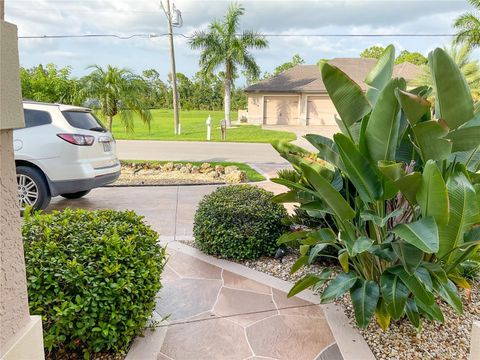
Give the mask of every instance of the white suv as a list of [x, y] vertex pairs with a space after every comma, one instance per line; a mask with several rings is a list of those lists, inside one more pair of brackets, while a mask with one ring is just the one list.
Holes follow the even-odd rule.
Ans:
[[47, 207], [52, 197], [60, 195], [66, 198], [72, 199], [79, 198], [85, 195], [92, 189], [113, 182], [120, 176], [120, 164], [115, 152], [115, 141], [113, 137], [92, 113], [90, 109], [66, 105], [31, 102], [25, 101], [23, 105], [25, 118], [25, 128], [14, 130], [14, 146], [19, 202], [22, 210], [28, 205], [40, 210]]

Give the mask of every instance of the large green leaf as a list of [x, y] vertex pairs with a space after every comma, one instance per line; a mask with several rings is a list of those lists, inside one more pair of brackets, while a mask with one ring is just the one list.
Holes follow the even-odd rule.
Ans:
[[439, 235], [437, 225], [434, 218], [430, 216], [428, 216], [415, 222], [397, 225], [393, 230], [393, 233], [408, 243], [427, 253], [436, 253], [439, 248]]
[[356, 83], [342, 71], [336, 67], [331, 65], [324, 61], [320, 66], [323, 82], [332, 101], [342, 121], [348, 129], [349, 127], [369, 113], [371, 111], [371, 107], [361, 87]]
[[383, 331], [385, 331], [389, 326], [391, 318], [390, 314], [389, 314], [385, 300], [382, 298], [380, 298], [377, 304], [377, 307], [375, 311], [375, 315], [377, 322]]
[[[475, 190], [469, 180], [462, 171], [462, 168], [458, 166], [449, 177], [447, 181], [447, 185], [450, 207], [450, 220], [447, 225], [443, 225], [439, 227], [440, 246], [437, 256], [441, 257], [447, 253], [452, 249], [462, 244], [464, 240], [464, 233], [468, 230], [475, 224], [478, 219], [479, 209]], [[456, 251], [448, 254], [447, 263], [454, 260]]]
[[306, 230], [300, 230], [302, 231], [289, 232], [284, 234], [277, 240], [277, 244], [279, 245], [289, 243], [294, 241], [298, 241], [304, 238], [310, 233]]
[[452, 152], [469, 151], [475, 149], [480, 145], [480, 126], [475, 126], [473, 127], [462, 127], [455, 130], [449, 133], [446, 138], [452, 141]]
[[407, 175], [401, 177], [394, 182], [395, 184], [411, 205], [415, 205], [417, 203], [416, 198], [417, 193], [421, 185], [422, 177], [421, 173], [414, 172]]
[[291, 189], [293, 189], [302, 191], [311, 195], [315, 198], [319, 198], [319, 195], [314, 191], [304, 186], [299, 183], [284, 179], [280, 178], [272, 178], [271, 181], [278, 184], [283, 185]]
[[339, 151], [347, 173], [350, 180], [354, 185], [363, 201], [367, 203], [373, 202], [381, 198], [383, 194], [382, 184], [378, 173], [370, 163], [366, 157], [360, 153], [356, 147], [348, 137], [339, 133], [334, 135], [334, 139]]
[[405, 269], [409, 274], [413, 274], [421, 263], [423, 259], [423, 252], [416, 247], [407, 243], [403, 241], [392, 242], [392, 247], [395, 253], [398, 257]]
[[384, 227], [390, 219], [396, 217], [400, 215], [406, 210], [402, 208], [398, 208], [385, 216], [386, 217], [381, 217], [375, 214], [374, 212], [370, 211], [362, 211], [360, 214], [361, 219], [365, 221], [371, 221], [376, 225], [382, 227]]
[[318, 157], [328, 162], [338, 168], [343, 170], [343, 164], [332, 140], [323, 136], [315, 134], [308, 134], [304, 136], [314, 147], [318, 149]]
[[444, 317], [442, 312], [440, 308], [437, 303], [427, 304], [426, 304], [419, 299], [420, 298], [415, 298], [415, 301], [418, 307], [423, 313], [427, 315], [432, 319], [436, 320], [441, 323], [445, 322], [444, 321]]
[[430, 274], [432, 278], [441, 283], [447, 283], [448, 279], [446, 272], [443, 269], [438, 263], [434, 263], [428, 262], [424, 261], [426, 262], [423, 262], [422, 267], [426, 269]]
[[372, 281], [366, 281], [360, 278], [350, 290], [350, 293], [355, 314], [356, 321], [357, 325], [361, 328], [366, 328], [370, 322], [375, 312], [379, 298], [379, 288], [377, 283]]
[[380, 280], [381, 292], [384, 299], [386, 301], [387, 309], [392, 318], [396, 320], [400, 319], [404, 312], [405, 307], [409, 293], [408, 289], [401, 281], [399, 277], [388, 272], [384, 272], [381, 276]]
[[452, 281], [447, 279], [447, 283], [442, 283], [438, 281], [434, 280], [434, 288], [439, 295], [453, 308], [459, 313], [463, 315], [463, 307], [461, 298], [458, 292], [456, 287]]
[[395, 160], [395, 151], [397, 146], [399, 130], [400, 116], [400, 106], [395, 95], [396, 88], [405, 89], [406, 84], [404, 79], [391, 79], [380, 93], [377, 101], [370, 116], [366, 130], [366, 141], [369, 153], [371, 157], [375, 162], [383, 160]]
[[422, 176], [422, 183], [417, 194], [417, 200], [422, 212], [422, 216], [426, 217], [430, 216], [434, 217], [435, 221], [439, 225], [447, 224], [449, 219], [449, 209], [448, 194], [445, 182], [440, 171], [437, 166], [435, 161], [430, 160], [425, 164]]
[[424, 116], [429, 114], [431, 105], [428, 101], [421, 97], [417, 95], [404, 91], [400, 89], [397, 89], [396, 94], [398, 100], [411, 126], [413, 126], [421, 120]]
[[420, 299], [424, 304], [429, 305], [434, 305], [434, 297], [432, 293], [427, 289], [425, 285], [420, 279], [417, 273], [413, 274], [408, 274], [405, 269], [401, 266], [394, 266], [396, 267], [389, 268], [388, 271], [395, 275], [399, 276], [402, 281], [412, 293], [416, 297]]
[[373, 240], [367, 237], [363, 236], [358, 238], [357, 238], [354, 243], [352, 249], [352, 256], [356, 256], [358, 254], [368, 251], [374, 242]]
[[447, 158], [451, 152], [452, 148], [452, 142], [444, 137], [448, 134], [448, 130], [440, 125], [437, 121], [432, 120], [430, 121], [422, 122], [417, 124], [412, 128], [415, 135], [416, 143], [420, 150], [421, 156], [424, 162], [431, 159], [434, 160], [443, 160]]
[[317, 191], [318, 195], [339, 218], [345, 220], [351, 219], [355, 216], [355, 212], [337, 190], [324, 178], [320, 175], [312, 168], [308, 165], [304, 164], [301, 167], [304, 175], [308, 181], [315, 189]]
[[366, 78], [365, 82], [369, 87], [367, 91], [367, 97], [370, 103], [373, 105], [376, 103], [380, 93], [392, 77], [394, 65], [395, 57], [395, 49], [393, 45], [389, 45], [384, 51], [378, 60], [376, 64], [369, 73]]
[[311, 153], [308, 151], [287, 141], [283, 140], [274, 140], [271, 144], [280, 155], [288, 161], [292, 163], [296, 163], [298, 158], [303, 158], [309, 156]]
[[474, 114], [473, 102], [470, 90], [464, 77], [458, 66], [445, 50], [438, 48], [431, 52], [428, 57], [433, 80], [436, 91], [436, 99], [439, 112], [436, 114], [438, 118], [445, 120], [450, 129], [455, 129], [463, 124], [473, 118]]
[[341, 296], [353, 287], [356, 282], [358, 278], [353, 272], [343, 273], [338, 274], [336, 278], [331, 281], [330, 282], [327, 287], [321, 295], [320, 300], [322, 303], [329, 302]]
[[327, 281], [331, 273], [331, 269], [324, 269], [320, 275], [312, 274], [308, 274], [295, 283], [295, 284], [289, 292], [287, 296], [290, 297], [294, 296], [304, 290], [314, 285]]
[[405, 310], [408, 318], [413, 325], [414, 325], [417, 330], [419, 330], [421, 326], [421, 322], [417, 306], [414, 300], [412, 299], [408, 299], [407, 302]]

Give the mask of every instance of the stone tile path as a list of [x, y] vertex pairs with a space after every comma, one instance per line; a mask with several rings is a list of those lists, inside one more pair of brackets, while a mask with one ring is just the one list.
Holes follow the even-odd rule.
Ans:
[[168, 325], [163, 343], [158, 345], [160, 351], [157, 359], [170, 360], [252, 359], [339, 360], [344, 359], [339, 351], [323, 311], [319, 306], [298, 298], [287, 298], [284, 292], [229, 271], [178, 251], [170, 250], [170, 257], [163, 275], [163, 288], [160, 292], [155, 311], [163, 317], [168, 315]]

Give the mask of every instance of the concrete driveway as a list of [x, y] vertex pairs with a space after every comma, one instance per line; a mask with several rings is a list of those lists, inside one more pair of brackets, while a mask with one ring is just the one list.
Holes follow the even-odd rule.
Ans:
[[[203, 197], [216, 189], [219, 185], [202, 185], [200, 186], [163, 186], [141, 187], [105, 187], [92, 190], [88, 195], [80, 199], [71, 200], [60, 197], [53, 198], [50, 205], [46, 211], [59, 210], [67, 208], [80, 208], [92, 210], [100, 209], [133, 210], [138, 214], [144, 216], [147, 223], [151, 225], [153, 229], [159, 233], [163, 241], [182, 240], [193, 239], [193, 220], [198, 204]], [[255, 184], [276, 194], [285, 190], [282, 186], [266, 181]]]

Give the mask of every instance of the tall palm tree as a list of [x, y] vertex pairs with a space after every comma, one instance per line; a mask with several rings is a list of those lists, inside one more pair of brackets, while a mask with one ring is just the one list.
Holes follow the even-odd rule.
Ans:
[[150, 128], [151, 114], [146, 105], [141, 99], [145, 98], [144, 94], [147, 90], [147, 84], [141, 77], [134, 75], [131, 71], [107, 65], [106, 70], [96, 64], [88, 68], [94, 69], [91, 73], [84, 78], [85, 84], [84, 91], [87, 98], [98, 101], [101, 113], [107, 118], [108, 126], [109, 130], [112, 131], [113, 118], [118, 114], [127, 132], [133, 131], [134, 126], [133, 113], [137, 113], [145, 124]]
[[[472, 47], [468, 44], [460, 44], [452, 43], [450, 47], [444, 47], [445, 50], [459, 67], [466, 80], [466, 81], [470, 88], [475, 101], [480, 101], [480, 64], [478, 60], [472, 58]], [[429, 65], [423, 65], [423, 72], [413, 83], [416, 85], [427, 85], [433, 88], [433, 82]]]
[[260, 49], [268, 47], [268, 43], [264, 36], [256, 32], [250, 30], [244, 31], [239, 34], [239, 20], [245, 11], [243, 7], [236, 3], [231, 3], [225, 16], [221, 21], [215, 19], [209, 26], [208, 31], [196, 31], [189, 42], [192, 49], [202, 49], [199, 62], [203, 75], [207, 76], [221, 67], [224, 67], [224, 103], [225, 119], [227, 122], [227, 126], [231, 126], [231, 121], [230, 116], [232, 81], [239, 67], [247, 71], [251, 74], [259, 76], [260, 70], [253, 56], [248, 49]]
[[470, 4], [474, 7], [474, 10], [470, 12], [467, 12], [458, 17], [453, 24], [454, 28], [458, 30], [454, 41], [457, 43], [465, 43], [474, 48], [480, 46], [480, 0], [469, 0]]

